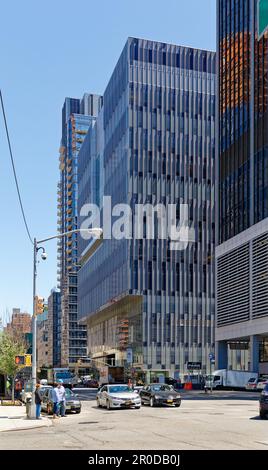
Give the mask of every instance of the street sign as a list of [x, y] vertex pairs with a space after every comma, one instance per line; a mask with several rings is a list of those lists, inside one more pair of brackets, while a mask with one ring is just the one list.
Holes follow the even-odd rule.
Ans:
[[187, 365], [187, 369], [190, 370], [201, 370], [202, 366], [201, 362], [188, 362]]
[[257, 12], [258, 30], [258, 35], [259, 41], [261, 38], [267, 30], [268, 28], [268, 0], [258, 0]]
[[126, 353], [126, 360], [128, 364], [132, 364], [133, 362], [133, 353], [132, 348], [127, 348]]
[[215, 357], [214, 353], [210, 353], [209, 356], [210, 361], [215, 360]]

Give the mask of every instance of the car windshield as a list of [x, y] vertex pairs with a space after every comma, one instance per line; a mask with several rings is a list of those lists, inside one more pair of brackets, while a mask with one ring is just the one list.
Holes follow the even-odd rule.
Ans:
[[48, 386], [44, 387], [43, 386], [41, 387], [40, 388], [40, 393], [45, 393], [45, 391], [50, 389], [53, 388]]
[[155, 385], [151, 386], [151, 388], [154, 392], [165, 391], [163, 392], [167, 391], [169, 392], [174, 390], [172, 386], [160, 384]]
[[66, 388], [65, 391], [66, 398], [70, 398], [75, 396], [75, 395], [71, 390]]
[[128, 385], [121, 385], [117, 386], [110, 386], [108, 389], [109, 393], [116, 393], [131, 392], [133, 391], [132, 388], [128, 387]]
[[256, 378], [250, 378], [248, 381], [248, 383], [252, 383], [256, 381]]

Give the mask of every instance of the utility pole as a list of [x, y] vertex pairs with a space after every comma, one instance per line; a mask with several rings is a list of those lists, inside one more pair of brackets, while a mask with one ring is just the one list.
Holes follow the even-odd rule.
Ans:
[[32, 327], [32, 398], [29, 418], [35, 419], [36, 415], [35, 393], [36, 381], [36, 343], [36, 335], [37, 331], [36, 320], [35, 301], [36, 295], [36, 284], [37, 270], [36, 266], [37, 252], [37, 241], [34, 237], [34, 242], [33, 265], [33, 304]]
[[34, 248], [33, 259], [33, 305], [32, 328], [32, 396], [31, 405], [28, 417], [32, 419], [36, 419], [36, 409], [35, 398], [34, 394], [36, 385], [37, 373], [37, 364], [36, 343], [37, 325], [36, 318], [36, 314], [37, 314], [35, 305], [36, 291], [37, 265], [37, 254], [39, 250], [43, 250], [41, 256], [43, 260], [47, 260], [47, 255], [44, 248], [39, 245], [48, 241], [55, 239], [63, 238], [65, 236], [74, 233], [80, 233], [85, 232], [94, 236], [98, 237], [98, 238], [102, 236], [102, 229], [98, 228], [94, 228], [90, 229], [77, 229], [59, 234], [40, 240], [34, 239], [34, 243], [33, 250]]

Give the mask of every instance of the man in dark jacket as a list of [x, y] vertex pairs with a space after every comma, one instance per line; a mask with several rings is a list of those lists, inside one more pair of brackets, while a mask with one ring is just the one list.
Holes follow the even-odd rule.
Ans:
[[34, 397], [35, 398], [36, 410], [36, 419], [43, 419], [40, 417], [41, 411], [41, 406], [42, 398], [40, 392], [40, 383], [37, 383], [36, 386]]

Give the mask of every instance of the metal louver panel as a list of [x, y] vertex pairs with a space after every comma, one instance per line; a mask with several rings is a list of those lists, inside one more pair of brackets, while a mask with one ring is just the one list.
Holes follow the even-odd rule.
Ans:
[[250, 297], [249, 292], [250, 284], [249, 261], [249, 242], [223, 256], [218, 259], [217, 264], [217, 326], [220, 327], [230, 324], [237, 323], [249, 320], [250, 304]]
[[253, 240], [252, 247], [253, 258], [252, 267], [252, 319], [257, 318], [265, 316], [268, 316], [268, 235], [267, 233]]

